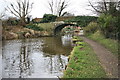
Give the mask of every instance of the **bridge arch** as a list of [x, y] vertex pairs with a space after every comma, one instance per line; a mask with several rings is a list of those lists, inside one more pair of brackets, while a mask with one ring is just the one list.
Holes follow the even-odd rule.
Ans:
[[58, 33], [60, 33], [62, 29], [66, 26], [70, 26], [68, 25], [73, 26], [78, 26], [75, 24], [69, 23], [66, 23], [62, 24], [56, 25], [53, 31], [54, 31], [54, 35], [58, 35]]

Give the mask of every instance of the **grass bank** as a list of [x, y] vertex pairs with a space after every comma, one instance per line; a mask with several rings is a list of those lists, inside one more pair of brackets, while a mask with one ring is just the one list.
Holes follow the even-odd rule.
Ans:
[[111, 39], [107, 39], [99, 32], [101, 31], [99, 31], [95, 32], [95, 33], [88, 36], [87, 37], [101, 44], [115, 55], [118, 55], [118, 41], [116, 40]]
[[24, 26], [15, 25], [17, 26], [6, 26], [3, 28], [3, 32], [2, 39], [5, 40], [20, 39], [31, 38], [42, 37], [46, 36], [44, 37], [49, 36], [53, 36], [53, 31], [54, 23], [40, 23], [38, 24], [27, 24], [27, 25], [23, 27]]
[[53, 30], [55, 23], [39, 23], [38, 26], [43, 28], [43, 30], [49, 32], [51, 34], [53, 34]]
[[[70, 59], [69, 62], [65, 71], [64, 70], [64, 74], [63, 78], [105, 78], [107, 77], [105, 72], [100, 64], [100, 63], [96, 55], [93, 50], [87, 43], [83, 42], [82, 41], [82, 46], [77, 45], [77, 46], [74, 47], [73, 52], [72, 50], [70, 57], [69, 55]], [[81, 44], [80, 42], [79, 44]]]
[[44, 37], [49, 36], [53, 36], [53, 31], [55, 23], [41, 23], [37, 24], [29, 23], [31, 24], [27, 24], [26, 26], [18, 26], [20, 25], [12, 26], [4, 26], [3, 31], [2, 39], [5, 40], [19, 39], [30, 38], [42, 37], [46, 36]]

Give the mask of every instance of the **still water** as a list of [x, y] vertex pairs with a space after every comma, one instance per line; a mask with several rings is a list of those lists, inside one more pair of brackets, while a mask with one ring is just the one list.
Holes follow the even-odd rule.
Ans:
[[58, 76], [61, 77], [65, 68], [65, 66], [68, 62], [68, 56], [70, 53], [72, 49], [71, 40], [71, 36], [66, 35], [68, 36], [54, 37], [46, 37], [30, 39], [20, 40], [11, 40], [3, 41], [2, 48], [3, 48], [2, 57], [2, 78], [57, 78]]

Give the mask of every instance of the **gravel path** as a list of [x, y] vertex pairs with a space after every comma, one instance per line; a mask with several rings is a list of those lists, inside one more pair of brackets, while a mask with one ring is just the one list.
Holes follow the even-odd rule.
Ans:
[[118, 58], [115, 56], [109, 51], [104, 47], [98, 43], [83, 36], [81, 36], [82, 39], [89, 44], [90, 44], [94, 51], [98, 57], [100, 61], [100, 63], [105, 71], [108, 77], [111, 78], [118, 78]]

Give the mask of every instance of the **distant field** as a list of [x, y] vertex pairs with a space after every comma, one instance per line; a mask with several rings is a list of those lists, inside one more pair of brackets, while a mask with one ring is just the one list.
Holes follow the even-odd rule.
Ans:
[[52, 30], [55, 24], [56, 23], [40, 23], [37, 25], [43, 28], [43, 29], [47, 31]]
[[45, 31], [46, 31], [51, 34], [53, 34], [53, 30], [55, 23], [39, 23], [38, 26], [43, 28], [44, 30]]

